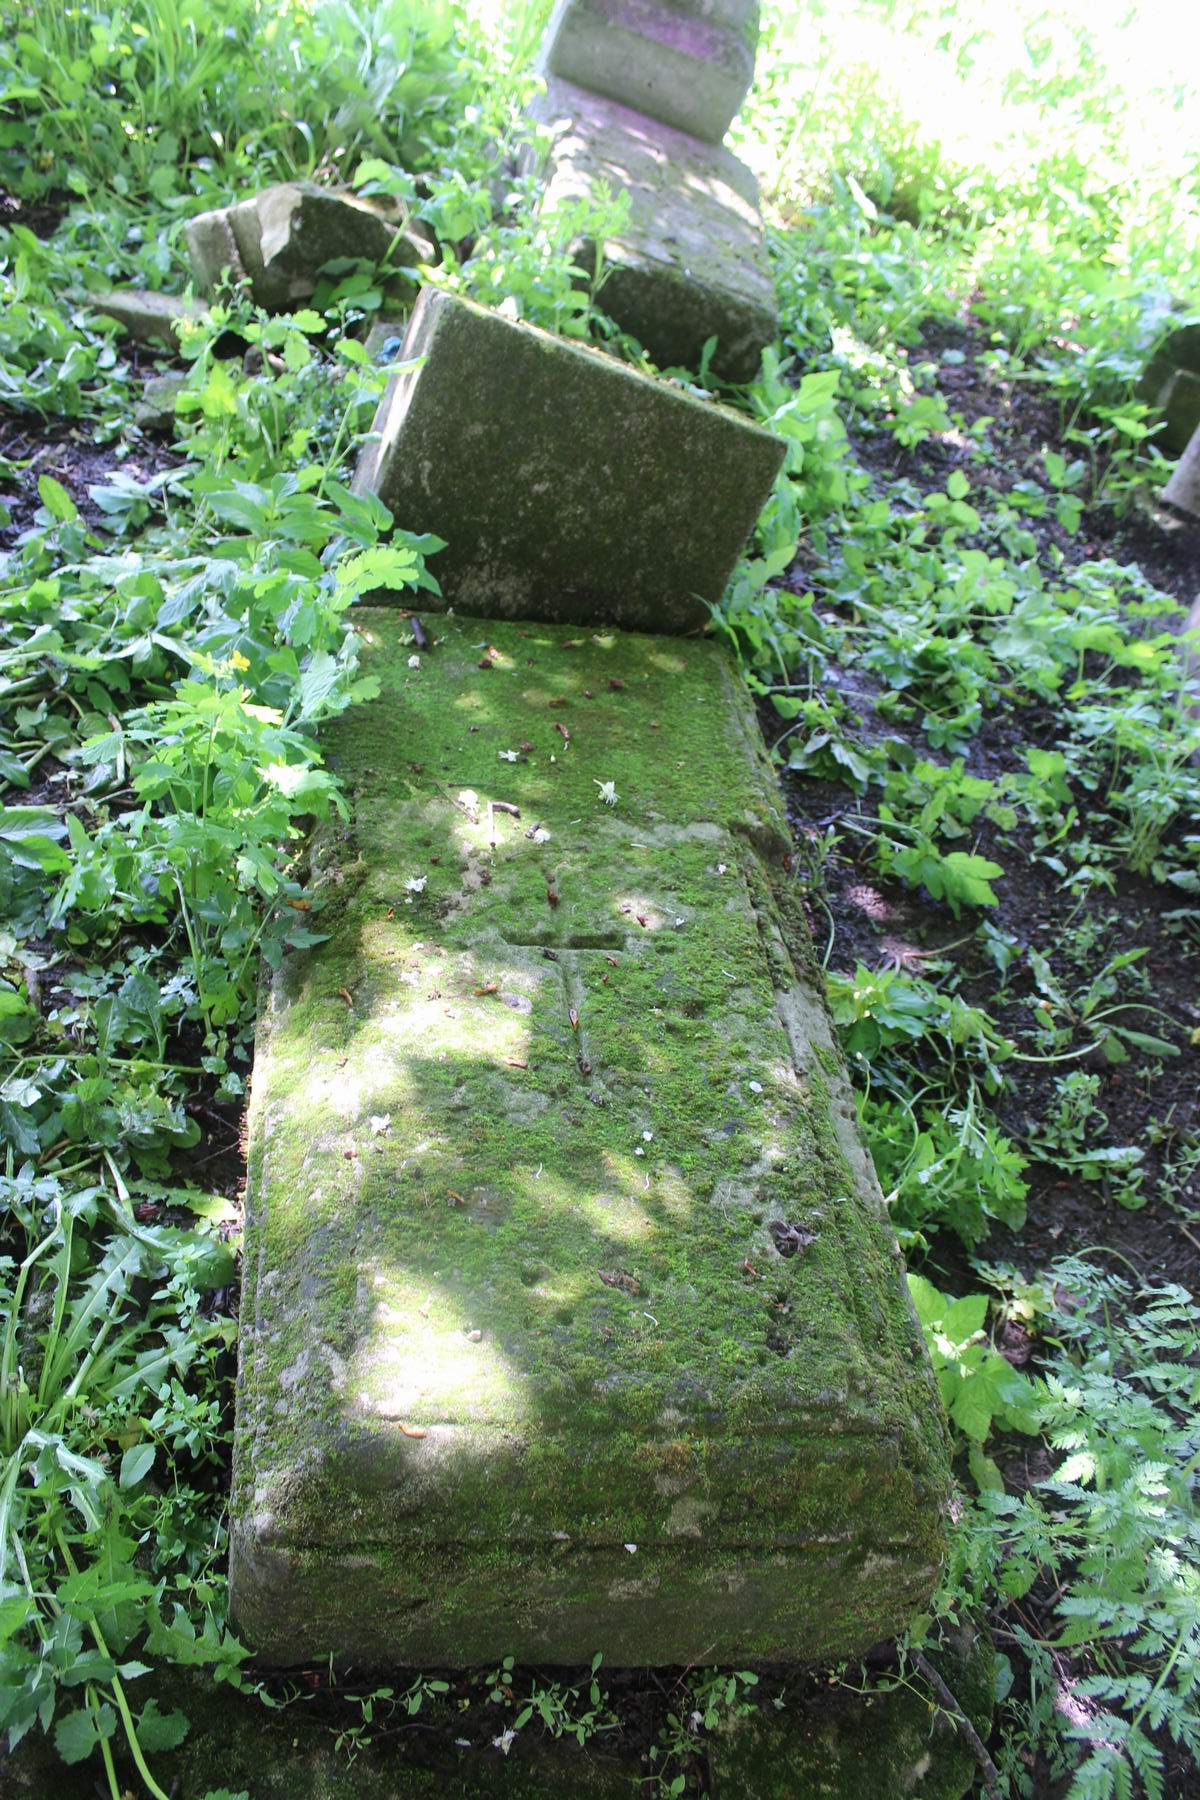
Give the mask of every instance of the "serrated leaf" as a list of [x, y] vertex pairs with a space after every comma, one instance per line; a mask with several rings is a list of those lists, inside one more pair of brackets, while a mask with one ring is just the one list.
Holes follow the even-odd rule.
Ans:
[[189, 1722], [186, 1715], [178, 1710], [167, 1713], [161, 1712], [156, 1701], [152, 1698], [147, 1703], [137, 1721], [137, 1734], [143, 1750], [154, 1754], [165, 1753], [175, 1748], [183, 1741], [189, 1729]]

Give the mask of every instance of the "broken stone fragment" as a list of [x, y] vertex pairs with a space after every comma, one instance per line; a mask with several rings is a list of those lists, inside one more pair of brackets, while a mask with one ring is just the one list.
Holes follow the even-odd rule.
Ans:
[[759, 213], [756, 177], [730, 152], [648, 119], [619, 104], [552, 77], [545, 93], [530, 106], [530, 116], [554, 134], [546, 157], [544, 214], [613, 194], [629, 195], [628, 220], [600, 245], [583, 235], [571, 246], [572, 260], [590, 273], [600, 252], [605, 273], [598, 304], [624, 329], [636, 337], [660, 367], [699, 368], [706, 341], [717, 338], [713, 372], [730, 381], [752, 381], [758, 370], [763, 349], [777, 333], [776, 297]]
[[358, 492], [376, 491], [404, 528], [447, 540], [434, 565], [444, 603], [489, 616], [598, 622], [682, 632], [704, 626], [724, 587], [784, 458], [783, 442], [726, 407], [693, 396], [675, 384], [650, 379], [603, 353], [559, 338], [429, 287], [417, 302], [400, 357], [405, 367], [390, 379], [354, 480]]
[[215, 292], [226, 272], [234, 282], [248, 281], [254, 301], [268, 310], [283, 310], [313, 296], [323, 266], [342, 258], [389, 264], [399, 270], [433, 260], [434, 248], [428, 237], [408, 226], [403, 213], [348, 191], [326, 189], [309, 182], [280, 183], [240, 203], [198, 215], [185, 226], [184, 237], [198, 283], [205, 292]]
[[146, 378], [142, 398], [134, 408], [134, 423], [144, 430], [168, 430], [174, 424], [176, 400], [189, 379], [183, 371], [169, 371]]
[[1198, 424], [1163, 490], [1163, 499], [1195, 518], [1200, 519], [1200, 422]]
[[1160, 410], [1164, 416], [1164, 424], [1154, 441], [1162, 449], [1179, 453], [1185, 450], [1192, 435], [1200, 424], [1200, 322], [1175, 327], [1160, 341], [1137, 389], [1143, 402]]
[[710, 143], [719, 145], [741, 105], [753, 79], [759, 12], [757, 0], [558, 0], [546, 31], [538, 67], [541, 74], [557, 76]]
[[136, 342], [144, 344], [164, 344], [175, 350], [179, 345], [178, 324], [186, 322], [198, 323], [207, 318], [209, 309], [202, 301], [182, 296], [168, 295], [141, 289], [116, 289], [84, 296], [86, 303], [96, 311], [116, 320]]
[[[326, 941], [280, 968], [262, 1002], [254, 1076], [231, 1535], [231, 1597], [239, 1634], [267, 1661], [459, 1667], [498, 1660], [615, 1665], [841, 1660], [893, 1635], [928, 1601], [942, 1555], [950, 1487], [945, 1428], [934, 1381], [824, 1004], [820, 974], [785, 860], [790, 843], [748, 695], [723, 649], [705, 640], [588, 632], [454, 615], [441, 621], [437, 651], [412, 671], [410, 627], [387, 608], [356, 608], [361, 657], [380, 694], [335, 723], [327, 744], [355, 806], [351, 837], [319, 852], [341, 909]], [[529, 839], [531, 820], [546, 822], [548, 849]], [[515, 764], [497, 754], [523, 739], [530, 747]]]

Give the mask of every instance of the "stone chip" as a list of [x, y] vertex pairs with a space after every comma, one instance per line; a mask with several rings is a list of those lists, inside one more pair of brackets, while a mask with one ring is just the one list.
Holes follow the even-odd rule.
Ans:
[[322, 188], [311, 182], [279, 183], [239, 203], [198, 215], [185, 226], [184, 237], [198, 285], [206, 292], [215, 292], [227, 270], [234, 281], [248, 280], [254, 300], [268, 310], [281, 311], [313, 296], [322, 266], [341, 258], [359, 258], [379, 263], [386, 257], [397, 270], [433, 260], [434, 247], [423, 235], [407, 227], [403, 214], [351, 192]]

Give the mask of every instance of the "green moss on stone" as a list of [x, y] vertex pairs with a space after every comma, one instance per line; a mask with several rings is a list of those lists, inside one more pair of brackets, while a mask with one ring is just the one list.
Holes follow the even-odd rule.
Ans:
[[[505, 1652], [551, 1660], [687, 1661], [692, 1655], [797, 1659], [852, 1654], [897, 1628], [928, 1594], [940, 1553], [948, 1481], [941, 1420], [895, 1251], [862, 1150], [783, 861], [787, 842], [744, 695], [712, 645], [456, 620], [411, 670], [406, 628], [387, 613], [360, 614], [365, 662], [381, 678], [381, 698], [340, 725], [331, 748], [355, 799], [352, 835], [324, 851], [323, 882], [340, 909], [331, 939], [277, 980], [263, 1015], [254, 1096], [235, 1513], [235, 1601], [246, 1629], [271, 1653], [387, 1655], [407, 1661], [470, 1662]], [[812, 1239], [787, 1255], [792, 1227]]]

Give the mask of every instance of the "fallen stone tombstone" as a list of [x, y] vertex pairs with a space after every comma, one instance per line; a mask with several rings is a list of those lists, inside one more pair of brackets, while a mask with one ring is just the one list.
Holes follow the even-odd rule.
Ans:
[[789, 868], [789, 842], [747, 694], [713, 643], [453, 617], [422, 655], [393, 609], [357, 612], [364, 664], [381, 695], [338, 722], [328, 744], [354, 803], [351, 832], [320, 852], [326, 942], [281, 968], [262, 1009], [254, 1079], [231, 1538], [231, 1599], [239, 1631], [264, 1659], [462, 1667], [499, 1658], [573, 1664], [817, 1662], [853, 1656], [900, 1630], [930, 1594], [942, 1552], [950, 1479], [938, 1397], [831, 1029]]
[[538, 67], [546, 76], [556, 76], [707, 142], [719, 145], [741, 105], [753, 79], [759, 12], [757, 0], [558, 0], [546, 30]]
[[1164, 418], [1163, 428], [1154, 441], [1161, 447], [1179, 453], [1184, 453], [1193, 434], [1200, 426], [1200, 322], [1177, 326], [1161, 340], [1139, 384], [1138, 391], [1144, 402], [1162, 411]]
[[397, 271], [434, 260], [432, 241], [408, 224], [402, 213], [348, 191], [326, 189], [309, 182], [280, 183], [238, 204], [196, 215], [184, 228], [184, 237], [198, 285], [206, 292], [215, 292], [227, 271], [234, 282], [248, 281], [254, 301], [268, 310], [283, 310], [314, 295], [322, 266], [341, 258], [356, 258], [379, 264], [387, 258]]
[[783, 443], [730, 409], [642, 375], [608, 356], [427, 287], [415, 307], [397, 371], [388, 382], [354, 480], [356, 491], [375, 491], [406, 528], [447, 539], [436, 570], [447, 604], [495, 616], [596, 621], [665, 630], [685, 630], [706, 624], [782, 463]]
[[136, 342], [149, 345], [165, 345], [177, 351], [179, 345], [178, 325], [189, 323], [200, 323], [207, 319], [209, 310], [203, 302], [189, 297], [163, 294], [143, 289], [116, 289], [80, 296], [84, 301], [96, 311], [117, 321]]
[[595, 204], [605, 192], [629, 195], [627, 220], [599, 244], [582, 234], [571, 247], [572, 261], [592, 273], [600, 255], [604, 274], [598, 303], [623, 329], [635, 335], [660, 367], [699, 368], [706, 341], [716, 336], [713, 371], [728, 381], [750, 381], [758, 371], [762, 350], [778, 333], [774, 285], [766, 253], [755, 176], [727, 149], [702, 142], [562, 80], [551, 78], [545, 93], [530, 106], [530, 117], [554, 133], [544, 161], [545, 189], [540, 211], [547, 216], [582, 202]]

